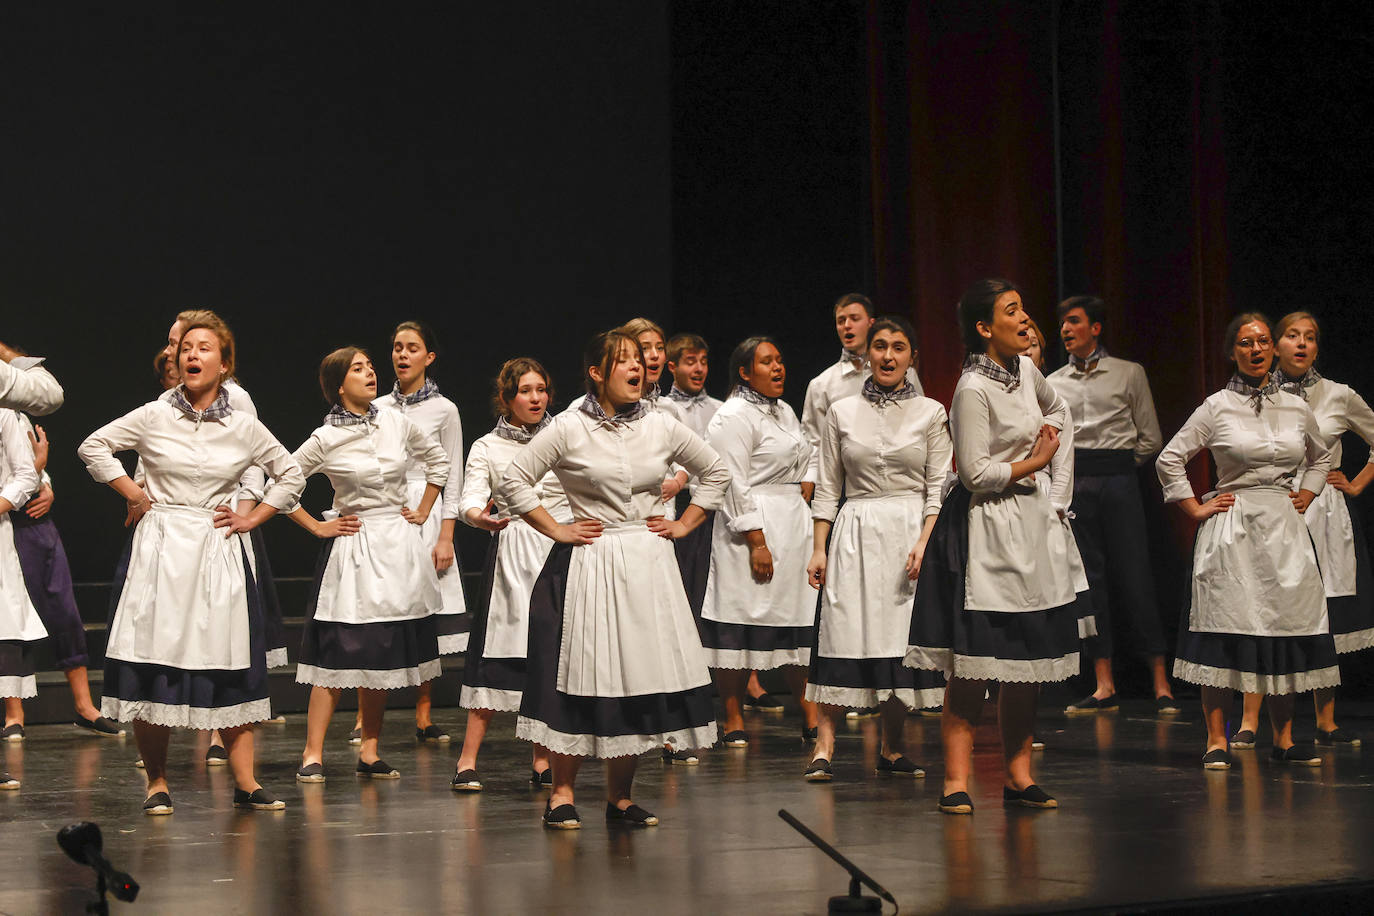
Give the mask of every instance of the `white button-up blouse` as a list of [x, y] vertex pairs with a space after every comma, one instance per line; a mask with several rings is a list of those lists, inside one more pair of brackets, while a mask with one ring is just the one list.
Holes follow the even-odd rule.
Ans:
[[[508, 518], [512, 515], [498, 489], [512, 461], [528, 444], [499, 436], [495, 433], [488, 433], [474, 442], [468, 457], [460, 508], [461, 516], [466, 523], [468, 510], [485, 510], [488, 501], [495, 500], [498, 517]], [[539, 481], [535, 488], [539, 502], [555, 520], [565, 524], [573, 518], [562, 486], [555, 474], [549, 471]]]
[[816, 462], [812, 461], [813, 449], [791, 406], [782, 400], [767, 405], [754, 403], [742, 397], [729, 397], [708, 425], [707, 441], [719, 454], [730, 474], [731, 486], [721, 511], [730, 531], [740, 534], [763, 528], [763, 517], [751, 493], [752, 487], [810, 482], [816, 481]]
[[[463, 438], [460, 417], [456, 404], [442, 395], [437, 395], [415, 404], [401, 404], [390, 394], [376, 398], [373, 403], [379, 408], [398, 411], [408, 417], [441, 445], [448, 457], [449, 466], [447, 479], [441, 499], [441, 519], [455, 519], [461, 516], [461, 495], [464, 484]], [[423, 463], [416, 461], [410, 465], [408, 474], [411, 480], [428, 479]]]
[[342, 516], [373, 509], [397, 508], [406, 504], [408, 467], [413, 459], [424, 465], [426, 482], [443, 488], [449, 472], [449, 461], [443, 447], [400, 411], [378, 410], [374, 422], [337, 426], [327, 424], [317, 428], [293, 455], [306, 477], [318, 472], [327, 475], [334, 490], [333, 508]]

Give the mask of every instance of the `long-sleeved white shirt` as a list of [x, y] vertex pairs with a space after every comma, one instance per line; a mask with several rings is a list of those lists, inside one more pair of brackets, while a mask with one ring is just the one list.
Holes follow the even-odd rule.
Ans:
[[[1046, 424], [1062, 430], [1069, 424], [1068, 406], [1029, 359], [1023, 355], [1020, 359], [1020, 386], [1008, 392], [1003, 384], [973, 372], [964, 373], [957, 384], [950, 411], [956, 465], [961, 482], [974, 494], [1003, 492], [1011, 483], [1011, 463], [1028, 459], [1040, 427]], [[1053, 482], [1050, 497], [1053, 506], [1068, 505], [1071, 481], [1066, 474]]]
[[0, 497], [9, 501], [15, 509], [21, 507], [39, 487], [39, 475], [34, 466], [34, 456], [21, 415], [16, 410], [0, 409]]
[[1374, 412], [1363, 398], [1349, 386], [1323, 378], [1306, 390], [1308, 405], [1315, 415], [1323, 444], [1330, 450], [1330, 468], [1336, 470], [1341, 467], [1343, 455], [1342, 434], [1347, 431], [1354, 432], [1372, 446], [1368, 463], [1374, 463]]
[[[463, 437], [460, 417], [456, 405], [443, 395], [434, 396], [413, 405], [401, 404], [389, 393], [375, 399], [373, 403], [380, 409], [390, 409], [402, 412], [440, 443], [448, 457], [449, 463], [448, 476], [441, 499], [441, 518], [446, 520], [460, 518], [461, 497], [464, 481]], [[424, 465], [419, 462], [412, 462], [407, 473], [411, 480], [427, 479]]]
[[677, 408], [681, 419], [696, 434], [704, 439], [708, 424], [718, 409], [723, 405], [722, 401], [702, 392], [700, 396], [683, 399], [674, 398], [671, 394], [661, 398]]
[[64, 403], [64, 393], [62, 387], [50, 373], [41, 366], [43, 359], [32, 357], [17, 357], [10, 362], [0, 361], [0, 409], [7, 408], [18, 410], [37, 416], [44, 416], [55, 412]]
[[333, 507], [341, 516], [374, 509], [399, 507], [406, 504], [408, 468], [413, 460], [424, 467], [426, 482], [443, 488], [447, 480], [449, 462], [443, 447], [419, 426], [399, 411], [379, 410], [374, 422], [342, 426], [322, 425], [292, 454], [306, 477], [318, 472], [327, 475], [334, 490]]
[[[511, 463], [528, 444], [502, 437], [493, 432], [485, 435], [474, 442], [468, 457], [460, 505], [460, 515], [466, 523], [469, 509], [484, 510], [489, 501], [495, 500], [498, 517], [508, 518], [512, 515], [498, 489]], [[572, 513], [561, 484], [554, 473], [548, 472], [540, 479], [535, 488], [540, 503], [557, 522], [566, 523], [572, 519]]]
[[1252, 487], [1277, 487], [1321, 493], [1330, 467], [1330, 455], [1313, 412], [1299, 396], [1281, 391], [1266, 397], [1258, 415], [1245, 395], [1225, 389], [1212, 394], [1198, 407], [1161, 452], [1155, 464], [1165, 502], [1176, 502], [1196, 495], [1186, 475], [1187, 462], [1204, 448], [1210, 451], [1217, 467], [1219, 493]]
[[259, 467], [274, 480], [261, 501], [280, 510], [296, 501], [306, 482], [299, 465], [257, 418], [237, 409], [222, 419], [197, 422], [167, 401], [155, 400], [96, 430], [77, 449], [93, 479], [104, 484], [128, 474], [115, 454], [127, 450], [137, 451], [143, 470], [145, 491], [153, 501], [164, 504], [210, 509], [232, 502], [246, 468]]
[[[252, 466], [246, 469], [240, 483], [240, 492], [235, 499], [250, 499], [256, 502], [262, 501], [267, 488], [267, 476], [260, 467]], [[257, 419], [258, 414], [253, 400], [242, 386], [232, 379], [226, 379], [222, 384], [221, 388], [234, 411]], [[159, 396], [159, 400], [171, 404], [174, 389], [169, 389]], [[140, 482], [144, 479], [140, 460], [140, 465], [135, 468], [134, 480]]]
[[944, 407], [932, 399], [917, 397], [877, 406], [859, 394], [831, 404], [822, 438], [819, 477], [811, 506], [812, 518], [834, 522], [842, 493], [850, 498], [869, 498], [887, 495], [915, 495], [924, 497], [923, 516], [939, 514], [943, 481], [951, 466], [953, 447]]
[[715, 451], [666, 411], [646, 410], [637, 420], [618, 424], [594, 418], [579, 409], [561, 413], [512, 460], [497, 490], [511, 514], [524, 515], [540, 505], [539, 481], [552, 469], [564, 488], [574, 519], [594, 519], [611, 524], [641, 520], [665, 514], [661, 498], [662, 483], [672, 465], [681, 464], [696, 481], [691, 502], [706, 510], [719, 507], [731, 477]]
[[1141, 364], [1104, 355], [1091, 372], [1081, 371], [1071, 363], [1052, 372], [1047, 378], [1068, 405], [1072, 413], [1074, 446], [1078, 448], [1095, 449], [1132, 450], [1138, 467], [1148, 461], [1162, 446], [1162, 438], [1147, 378]]
[[814, 450], [790, 405], [780, 399], [772, 405], [757, 404], [745, 398], [736, 396], [728, 399], [708, 424], [707, 441], [719, 454], [730, 474], [731, 486], [721, 511], [730, 531], [741, 534], [763, 528], [763, 518], [751, 493], [752, 488], [758, 486], [815, 482], [818, 464], [813, 457]]
[[[801, 418], [801, 424], [812, 447], [812, 473], [816, 474], [820, 443], [826, 417], [831, 405], [844, 398], [859, 394], [865, 379], [872, 374], [866, 360], [852, 360], [845, 355], [810, 381], [806, 391]], [[925, 395], [915, 369], [908, 369], [905, 379], [912, 384], [919, 396]]]

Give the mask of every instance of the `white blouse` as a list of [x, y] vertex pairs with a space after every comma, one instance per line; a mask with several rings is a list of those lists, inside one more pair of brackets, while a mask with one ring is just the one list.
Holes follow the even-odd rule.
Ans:
[[[812, 461], [812, 472], [816, 473], [821, 438], [828, 412], [833, 404], [844, 398], [859, 394], [864, 381], [872, 374], [866, 359], [860, 360], [849, 359], [847, 353], [810, 381], [806, 390], [801, 417], [801, 424], [813, 448]], [[905, 379], [911, 383], [920, 397], [924, 395], [923, 388], [914, 368], [908, 368]]]
[[[456, 405], [441, 394], [415, 404], [398, 403], [390, 393], [373, 401], [379, 409], [395, 410], [407, 416], [441, 445], [448, 457], [449, 465], [448, 476], [441, 499], [441, 520], [460, 518], [461, 495], [464, 483], [463, 438], [460, 416]], [[428, 479], [424, 465], [415, 460], [409, 467], [408, 475], [411, 480]]]
[[34, 456], [22, 416], [16, 410], [0, 409], [0, 497], [9, 501], [15, 509], [23, 506], [39, 486], [39, 475], [34, 466]]
[[1072, 410], [1074, 439], [1078, 448], [1094, 449], [1132, 450], [1137, 465], [1142, 465], [1160, 449], [1162, 438], [1151, 393], [1143, 367], [1137, 363], [1104, 355], [1091, 372], [1081, 371], [1071, 363], [1051, 373], [1048, 379]]
[[715, 414], [708, 426], [707, 441], [720, 455], [730, 475], [731, 486], [721, 511], [730, 531], [739, 534], [763, 528], [763, 518], [751, 494], [752, 487], [815, 482], [817, 473], [812, 447], [791, 406], [780, 399], [772, 405], [756, 404], [742, 397], [730, 397]]
[[704, 394], [689, 400], [678, 400], [668, 396], [663, 396], [666, 400], [679, 410], [683, 422], [695, 433], [704, 439], [708, 425], [716, 412], [724, 403], [720, 400]]
[[[237, 494], [236, 499], [250, 499], [256, 502], [261, 502], [266, 491], [267, 475], [259, 468], [255, 466], [246, 469], [240, 481], [241, 493]], [[254, 418], [259, 416], [252, 399], [244, 388], [233, 379], [226, 379], [221, 387], [233, 410]], [[133, 479], [141, 483], [144, 477], [141, 461], [136, 467]], [[160, 401], [171, 403], [174, 389], [169, 389], [159, 396]]]
[[563, 485], [574, 519], [594, 519], [610, 524], [642, 520], [665, 514], [660, 496], [663, 482], [672, 464], [681, 464], [697, 480], [691, 502], [703, 509], [717, 509], [730, 482], [730, 475], [714, 450], [664, 410], [647, 410], [635, 421], [618, 424], [594, 418], [578, 409], [560, 414], [514, 457], [496, 491], [512, 514], [525, 515], [540, 506], [539, 482], [551, 469]]
[[819, 478], [811, 506], [812, 518], [833, 522], [837, 514], [840, 497], [865, 498], [887, 495], [915, 495], [924, 497], [923, 517], [939, 514], [942, 484], [951, 464], [953, 449], [945, 408], [933, 399], [918, 397], [888, 403], [881, 408], [859, 394], [831, 404], [822, 438], [819, 463]]
[[137, 451], [143, 470], [145, 491], [155, 503], [211, 509], [230, 503], [239, 489], [239, 483], [248, 467], [258, 467], [274, 480], [261, 501], [279, 510], [297, 501], [306, 481], [296, 461], [257, 418], [237, 409], [222, 419], [196, 421], [171, 404], [160, 399], [144, 405], [94, 431], [77, 449], [92, 478], [103, 484], [128, 475], [115, 453], [126, 450]]
[[0, 409], [8, 408], [22, 411], [37, 416], [44, 416], [52, 413], [62, 406], [64, 399], [63, 389], [53, 376], [41, 366], [43, 359], [32, 357], [17, 357], [11, 362], [0, 361]]
[[449, 461], [443, 447], [400, 411], [378, 411], [374, 422], [344, 426], [322, 425], [293, 454], [306, 478], [319, 471], [328, 477], [334, 490], [333, 507], [341, 516], [374, 509], [405, 506], [407, 494], [407, 471], [412, 458], [424, 465], [426, 482], [443, 488], [449, 471]]
[[[1064, 401], [1026, 356], [1020, 358], [1020, 386], [1008, 392], [1005, 385], [974, 372], [964, 373], [957, 384], [950, 411], [956, 464], [961, 483], [974, 494], [1000, 493], [1011, 486], [1012, 463], [1028, 459], [1041, 425], [1050, 425], [1062, 431], [1069, 426], [1069, 411]], [[1058, 475], [1051, 488], [1050, 499], [1054, 506], [1067, 506], [1072, 482], [1068, 475]]]
[[[485, 510], [488, 502], [495, 499], [498, 518], [510, 518], [513, 514], [507, 508], [498, 488], [511, 462], [522, 452], [527, 443], [512, 440], [490, 432], [474, 442], [468, 457], [460, 504], [460, 515], [466, 523], [468, 510]], [[550, 471], [541, 478], [535, 488], [540, 503], [559, 523], [566, 523], [573, 518], [566, 495], [556, 475]]]
[[[1322, 442], [1331, 452], [1330, 467], [1338, 470], [1342, 465], [1343, 449], [1341, 438], [1344, 432], [1349, 431], [1356, 433], [1367, 443], [1374, 445], [1374, 412], [1365, 400], [1349, 386], [1323, 378], [1306, 390], [1308, 405], [1315, 415]], [[1369, 462], [1374, 464], [1374, 449], [1371, 449]]]
[[1205, 447], [1210, 451], [1217, 467], [1219, 493], [1252, 487], [1272, 487], [1321, 493], [1330, 465], [1330, 454], [1313, 412], [1300, 397], [1283, 391], [1265, 397], [1261, 412], [1257, 415], [1248, 397], [1225, 388], [1211, 395], [1199, 406], [1161, 452], [1155, 464], [1166, 502], [1176, 502], [1196, 495], [1185, 471], [1188, 461]]

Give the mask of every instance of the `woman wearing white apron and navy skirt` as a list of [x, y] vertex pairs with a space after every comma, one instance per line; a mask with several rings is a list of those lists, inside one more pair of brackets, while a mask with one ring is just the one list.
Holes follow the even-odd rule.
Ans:
[[1057, 807], [1057, 801], [1034, 782], [1031, 772], [1032, 735], [1039, 684], [1067, 679], [1078, 671], [1079, 622], [1074, 579], [1066, 561], [1065, 530], [1038, 480], [1056, 452], [1059, 431], [1069, 428], [1067, 407], [1027, 356], [1028, 322], [1019, 291], [1005, 280], [983, 279], [962, 295], [958, 308], [960, 329], [968, 354], [952, 402], [950, 416], [959, 481], [943, 504], [926, 549], [916, 589], [906, 665], [945, 672], [949, 680], [942, 717], [945, 775], [940, 811], [951, 814], [971, 814], [974, 807], [969, 790], [974, 735], [989, 681], [999, 682], [998, 715], [1004, 759], [1002, 803], [1037, 808]]
[[869, 329], [867, 359], [872, 372], [859, 393], [832, 403], [822, 428], [818, 482], [811, 509], [814, 520], [814, 545], [808, 572], [812, 586], [821, 589], [816, 650], [812, 656], [806, 691], [807, 699], [822, 705], [817, 746], [803, 778], [815, 783], [831, 780], [837, 718], [846, 708], [881, 709], [883, 738], [877, 765], [878, 775], [921, 777], [925, 772], [902, 753], [906, 711], [941, 705], [945, 686], [942, 674], [904, 667], [917, 574], [941, 504], [941, 488], [954, 454], [944, 407], [918, 394], [905, 375], [915, 360], [914, 331], [903, 318], [879, 318]]
[[[440, 674], [434, 613], [440, 605], [438, 580], [422, 528], [448, 476], [448, 458], [441, 445], [399, 411], [379, 411], [374, 405], [376, 375], [366, 351], [347, 346], [328, 355], [319, 368], [321, 391], [332, 406], [322, 426], [293, 454], [305, 475], [326, 474], [334, 490], [332, 520], [318, 521], [298, 505], [288, 517], [325, 541], [317, 569], [297, 670], [297, 682], [312, 685], [305, 747], [296, 780], [309, 783], [324, 782], [323, 753], [325, 735], [342, 688], [359, 688], [363, 736], [355, 775], [365, 778], [396, 779], [400, 774], [379, 758], [378, 743], [388, 690], [418, 686]], [[412, 461], [423, 464], [427, 482], [418, 506], [406, 504], [406, 474]]]
[[[449, 460], [449, 475], [441, 496], [438, 511], [431, 512], [422, 527], [423, 539], [430, 549], [443, 603], [435, 618], [440, 656], [462, 654], [468, 645], [470, 623], [462, 583], [462, 572], [454, 547], [454, 532], [460, 513], [459, 503], [463, 484], [463, 435], [457, 405], [440, 393], [437, 385], [428, 376], [428, 368], [438, 356], [438, 348], [433, 331], [418, 321], [404, 321], [393, 331], [391, 359], [396, 380], [391, 392], [375, 400], [378, 409], [395, 409], [406, 415], [444, 448]], [[417, 687], [415, 717], [417, 742], [447, 743], [451, 737], [432, 721], [431, 683], [427, 682]], [[419, 506], [427, 483], [424, 465], [413, 461], [407, 471], [406, 505]], [[355, 721], [355, 731], [361, 728], [361, 719]]]
[[[255, 579], [247, 533], [300, 496], [305, 481], [296, 462], [257, 419], [233, 408], [221, 384], [234, 366], [234, 338], [222, 321], [212, 317], [186, 323], [177, 352], [182, 383], [169, 397], [145, 405], [94, 432], [77, 450], [94, 479], [108, 484], [127, 499], [130, 520], [137, 523], [126, 571], [113, 583], [117, 598], [108, 637], [102, 705], [104, 716], [133, 723], [148, 782], [145, 813], [170, 814], [173, 808], [166, 780], [166, 759], [171, 727], [221, 731], [235, 783], [234, 805], [256, 810], [285, 807], [254, 779], [253, 731], [245, 726], [271, 717], [266, 676], [266, 644], [260, 593]], [[229, 507], [249, 466], [260, 468], [275, 481], [249, 515], [241, 515]], [[137, 486], [114, 453], [134, 449], [143, 464], [144, 488]]]
[[[497, 490], [511, 462], [539, 432], [553, 421], [548, 409], [552, 398], [552, 382], [541, 364], [530, 358], [517, 358], [504, 363], [496, 379], [493, 401], [499, 415], [495, 429], [474, 442], [468, 460], [460, 509], [467, 524], [491, 534], [482, 587], [482, 602], [476, 611], [464, 666], [461, 705], [469, 711], [462, 749], [451, 784], [453, 791], [474, 792], [483, 789], [476, 768], [478, 752], [495, 711], [518, 712], [525, 684], [530, 596], [554, 542], [509, 512]], [[571, 524], [572, 513], [557, 477], [550, 471], [536, 485], [541, 506], [560, 524]], [[531, 783], [540, 787], [553, 785], [547, 748], [534, 744]]]
[[[1198, 524], [1195, 539], [1188, 626], [1181, 631], [1173, 675], [1201, 686], [1208, 740], [1202, 766], [1208, 769], [1230, 768], [1225, 719], [1235, 690], [1268, 695], [1275, 761], [1316, 767], [1322, 761], [1312, 748], [1295, 744], [1292, 737], [1293, 694], [1340, 684], [1337, 656], [1328, 621], [1325, 591], [1312, 539], [1302, 517], [1326, 483], [1331, 457], [1311, 409], [1301, 397], [1281, 390], [1271, 374], [1274, 351], [1268, 320], [1256, 312], [1235, 317], [1225, 331], [1226, 352], [1236, 368], [1226, 387], [1205, 399], [1160, 453], [1155, 465], [1166, 502], [1175, 503]], [[1217, 494], [1198, 502], [1185, 470], [1190, 459], [1206, 448], [1217, 466]]]
[[735, 388], [708, 425], [707, 440], [730, 472], [732, 485], [713, 527], [710, 569], [699, 629], [725, 710], [723, 742], [730, 748], [748, 747], [741, 714], [750, 672], [780, 668], [803, 710], [803, 740], [815, 739], [818, 710], [806, 697], [806, 674], [815, 642], [817, 597], [807, 583], [806, 565], [811, 556], [811, 515], [809, 504], [814, 488], [814, 470], [810, 468], [812, 448], [791, 406], [781, 400], [786, 374], [780, 350], [769, 337], [751, 337], [740, 343], [731, 354], [729, 377]]
[[[36, 696], [36, 682], [32, 654], [37, 642], [46, 637], [47, 633], [27, 591], [19, 555], [15, 547], [10, 511], [25, 502], [39, 487], [39, 477], [25, 426], [16, 411], [0, 408], [0, 483], [0, 696], [5, 702], [5, 739], [10, 740], [12, 723], [22, 723], [22, 699]], [[19, 789], [20, 781], [0, 770], [0, 791]], [[14, 734], [22, 736], [22, 724], [18, 724]]]
[[[631, 801], [636, 755], [661, 747], [698, 748], [712, 745], [716, 736], [708, 669], [669, 540], [688, 534], [722, 498], [730, 476], [714, 452], [683, 424], [641, 403], [645, 364], [636, 340], [616, 331], [595, 336], [583, 357], [589, 395], [576, 412], [564, 412], [531, 440], [511, 463], [497, 492], [510, 510], [556, 543], [534, 586], [530, 606], [527, 674], [516, 735], [550, 749], [554, 784], [545, 814], [545, 826], [564, 830], [581, 826], [573, 801], [575, 777], [585, 756], [607, 760], [607, 822], [630, 826], [653, 826], [659, 819]], [[697, 480], [692, 503], [676, 522], [662, 518], [661, 484], [673, 464], [680, 465]], [[565, 488], [575, 522], [561, 526], [541, 503], [539, 483], [551, 469]]]

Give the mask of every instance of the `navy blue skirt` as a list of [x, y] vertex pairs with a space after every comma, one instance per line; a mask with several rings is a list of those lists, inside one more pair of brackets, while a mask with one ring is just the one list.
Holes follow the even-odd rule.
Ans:
[[262, 601], [266, 644], [268, 648], [267, 668], [285, 667], [289, 662], [286, 634], [279, 597], [276, 588], [261, 524], [252, 530], [249, 536], [257, 572], [257, 579]]
[[470, 637], [465, 656], [460, 704], [467, 709], [489, 709], [499, 711], [518, 711], [525, 684], [526, 670], [526, 658], [485, 658], [489, 608], [495, 580], [497, 557], [502, 532], [497, 532], [490, 540], [484, 567], [480, 602], [477, 608], [462, 616], [472, 618]]
[[1018, 683], [1040, 683], [1062, 681], [1079, 672], [1079, 625], [1080, 601], [1040, 611], [998, 612], [966, 609], [964, 584], [968, 558], [968, 517], [972, 496], [962, 484], [957, 484], [944, 502], [928, 542], [918, 580], [905, 666], [942, 672], [948, 677]]
[[36, 643], [24, 640], [0, 640], [0, 698], [27, 698], [37, 695], [33, 653]]

